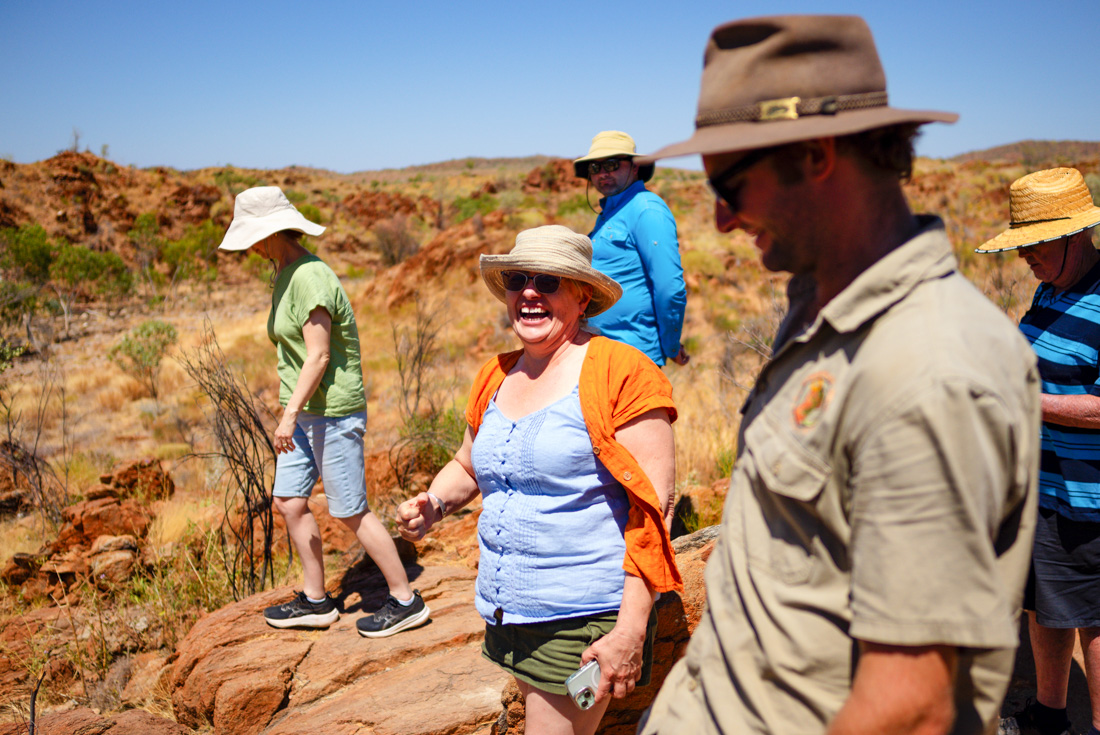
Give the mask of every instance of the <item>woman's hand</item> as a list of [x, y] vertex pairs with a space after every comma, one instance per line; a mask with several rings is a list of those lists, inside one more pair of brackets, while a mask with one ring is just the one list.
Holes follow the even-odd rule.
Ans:
[[611, 632], [599, 639], [583, 652], [581, 659], [582, 665], [593, 659], [597, 660], [600, 666], [601, 676], [597, 694], [597, 702], [610, 693], [616, 699], [624, 698], [633, 691], [642, 671], [642, 657], [646, 631], [644, 627], [638, 632], [626, 632], [618, 624]]
[[405, 501], [398, 506], [397, 513], [398, 529], [401, 536], [407, 540], [414, 542], [421, 540], [436, 522], [442, 518], [439, 510], [426, 492], [421, 492], [416, 496]]
[[469, 503], [479, 492], [471, 462], [471, 451], [473, 440], [472, 430], [467, 426], [462, 444], [454, 458], [443, 467], [433, 480], [427, 492], [422, 492], [400, 504], [397, 510], [396, 518], [400, 535], [407, 540], [414, 542], [421, 540], [435, 523], [443, 519], [443, 506], [438, 506], [432, 496], [444, 503], [448, 511], [453, 512]]
[[273, 441], [276, 454], [287, 453], [294, 449], [293, 435], [296, 427], [296, 414], [288, 410], [284, 410], [281, 420], [274, 433]]

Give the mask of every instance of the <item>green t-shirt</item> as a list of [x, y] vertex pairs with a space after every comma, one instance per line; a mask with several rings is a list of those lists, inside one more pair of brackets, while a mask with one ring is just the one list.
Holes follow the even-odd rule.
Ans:
[[286, 406], [294, 390], [307, 354], [302, 328], [314, 307], [323, 307], [331, 317], [330, 361], [319, 386], [302, 409], [308, 413], [330, 417], [346, 416], [366, 409], [357, 326], [350, 302], [335, 273], [315, 255], [307, 255], [294, 262], [277, 275], [274, 287], [271, 312], [268, 321], [268, 336], [277, 347], [281, 405]]

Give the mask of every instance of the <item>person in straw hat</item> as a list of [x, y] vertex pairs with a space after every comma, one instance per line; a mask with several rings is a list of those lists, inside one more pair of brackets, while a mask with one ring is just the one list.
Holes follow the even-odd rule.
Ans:
[[716, 224], [721, 231], [740, 229], [752, 237], [766, 269], [794, 274], [788, 286], [789, 309], [775, 336], [772, 355], [742, 409], [737, 454], [717, 544], [706, 569], [707, 605], [686, 652], [663, 683], [643, 733], [986, 733], [994, 724], [1009, 681], [1018, 637], [1016, 623], [1032, 541], [1038, 452], [1038, 381], [1034, 356], [1012, 323], [959, 273], [940, 219], [911, 213], [900, 183], [913, 167], [913, 138], [922, 123], [955, 121], [951, 113], [902, 109], [889, 106], [884, 73], [867, 23], [853, 16], [782, 16], [740, 20], [715, 28], [706, 47], [695, 134], [640, 161], [698, 153], [716, 195]]
[[[481, 275], [490, 292], [503, 303], [522, 349], [491, 358], [474, 379], [466, 415], [468, 425], [461, 449], [434, 479], [428, 490], [398, 506], [401, 535], [413, 541], [480, 493], [482, 506], [478, 527], [480, 553], [475, 606], [487, 624], [482, 654], [514, 677], [525, 700], [527, 733], [593, 733], [612, 697], [620, 698], [648, 682], [656, 620], [653, 604], [656, 593], [683, 588], [668, 533], [674, 480], [673, 422], [677, 416], [670, 383], [658, 367], [636, 348], [588, 332], [584, 321], [609, 309], [622, 295], [615, 281], [592, 267], [591, 240], [558, 224], [520, 231], [509, 255], [481, 255]], [[580, 709], [568, 697], [565, 680], [582, 665], [598, 661], [597, 695], [590, 709]]]
[[668, 359], [684, 366], [689, 358], [681, 343], [686, 300], [686, 291], [678, 246], [676, 224], [671, 212], [663, 200], [644, 186], [654, 173], [654, 164], [642, 165], [635, 163], [636, 147], [632, 137], [620, 131], [602, 131], [593, 138], [588, 153], [574, 161], [574, 173], [600, 192], [600, 211], [593, 229], [589, 234], [593, 244], [593, 266], [619, 282], [623, 288], [623, 297], [613, 306], [589, 322], [603, 335], [632, 345], [645, 353], [660, 366]]
[[980, 253], [1017, 252], [1040, 282], [1019, 327], [1038, 355], [1042, 394], [1041, 467], [1039, 482], [1039, 510], [1031, 573], [1024, 600], [1037, 679], [1037, 698], [1001, 724], [1003, 734], [1063, 735], [1071, 731], [1066, 704], [1075, 630], [1079, 634], [1092, 703], [1091, 735], [1100, 735], [1100, 256], [1093, 244], [1091, 229], [1100, 224], [1100, 213], [1080, 172], [1072, 168], [1058, 168], [1027, 174], [1010, 186], [1010, 226], [975, 250]]
[[364, 465], [366, 406], [356, 322], [348, 297], [332, 270], [301, 244], [302, 235], [320, 236], [326, 229], [304, 218], [276, 186], [250, 188], [236, 196], [234, 216], [219, 249], [234, 251], [250, 250], [272, 262], [275, 271], [267, 334], [277, 348], [282, 416], [272, 438], [277, 460], [273, 497], [275, 509], [282, 515], [303, 567], [303, 590], [288, 602], [265, 609], [265, 622], [275, 627], [326, 628], [339, 618], [339, 612], [325, 588], [321, 538], [318, 526], [307, 504], [319, 475], [323, 480], [329, 513], [343, 522], [357, 537], [386, 580], [390, 593], [380, 610], [357, 621], [357, 628], [364, 637], [382, 637], [426, 623], [430, 614], [419, 593], [411, 589], [393, 540], [367, 504]]

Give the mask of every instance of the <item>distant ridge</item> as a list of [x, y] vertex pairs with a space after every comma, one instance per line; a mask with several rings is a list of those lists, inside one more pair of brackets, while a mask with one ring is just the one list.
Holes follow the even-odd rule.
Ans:
[[1076, 162], [1088, 159], [1100, 159], [1100, 141], [1050, 141], [1028, 140], [961, 154], [948, 160], [961, 163], [978, 160], [992, 162], [1022, 163], [1029, 168], [1051, 167], [1062, 164], [1071, 165]]

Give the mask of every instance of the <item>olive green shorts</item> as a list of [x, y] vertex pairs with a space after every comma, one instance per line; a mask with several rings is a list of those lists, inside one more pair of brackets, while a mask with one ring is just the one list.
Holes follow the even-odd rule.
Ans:
[[[520, 680], [543, 691], [563, 695], [567, 694], [564, 681], [579, 668], [582, 654], [596, 640], [610, 632], [616, 623], [618, 611], [533, 624], [499, 625], [487, 624], [482, 650], [483, 656]], [[642, 671], [637, 686], [649, 684], [653, 660], [653, 648], [656, 630], [656, 607], [650, 613], [643, 652]]]

